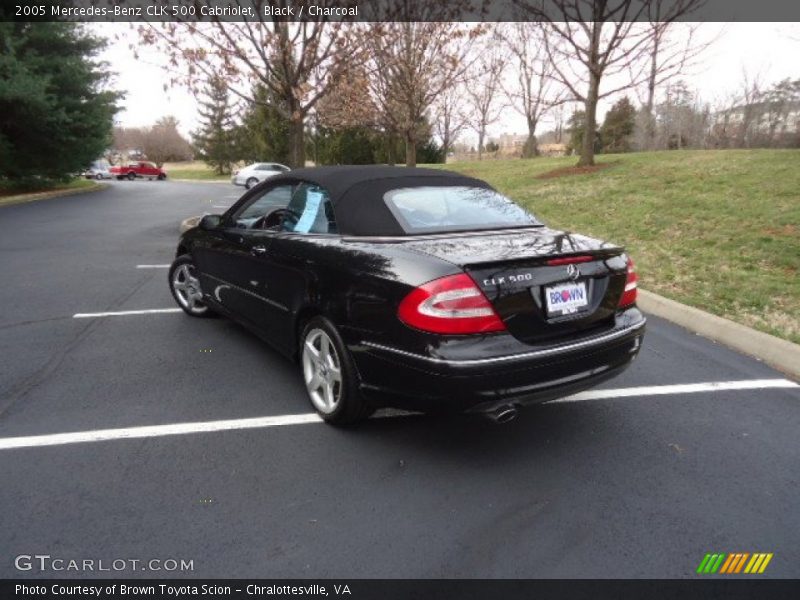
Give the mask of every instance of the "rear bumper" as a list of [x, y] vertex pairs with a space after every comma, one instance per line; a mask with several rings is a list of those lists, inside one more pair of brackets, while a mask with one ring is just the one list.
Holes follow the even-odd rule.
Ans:
[[359, 372], [362, 392], [376, 405], [418, 410], [487, 411], [504, 404], [521, 405], [546, 401], [572, 394], [596, 385], [621, 373], [638, 354], [644, 335], [646, 321], [643, 317], [633, 322], [629, 320], [603, 333], [568, 342], [500, 356], [484, 357], [461, 357], [455, 360], [412, 353], [388, 346], [364, 341], [350, 348]]

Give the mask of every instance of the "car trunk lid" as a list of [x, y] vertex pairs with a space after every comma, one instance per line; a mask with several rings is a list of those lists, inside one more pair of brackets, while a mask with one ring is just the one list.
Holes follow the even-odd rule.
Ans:
[[587, 334], [591, 330], [612, 327], [615, 313], [626, 284], [626, 260], [621, 247], [582, 235], [539, 227], [529, 229], [411, 240], [403, 245], [409, 249], [439, 258], [459, 266], [474, 280], [490, 301], [510, 333], [524, 342], [537, 343]]

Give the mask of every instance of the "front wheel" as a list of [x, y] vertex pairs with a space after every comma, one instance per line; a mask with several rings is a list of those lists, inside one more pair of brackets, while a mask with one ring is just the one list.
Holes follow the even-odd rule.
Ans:
[[133, 181], [136, 177], [135, 173], [131, 172], [129, 174], [128, 172], [127, 178], [129, 181]]
[[157, 178], [160, 181], [162, 181], [166, 179], [166, 175], [162, 173], [163, 174], [159, 174]]
[[251, 188], [258, 183], [258, 179], [251, 177], [246, 180], [245, 185], [246, 189], [250, 189]]
[[339, 425], [348, 424], [366, 418], [373, 412], [372, 408], [360, 395], [355, 369], [349, 353], [334, 325], [326, 318], [319, 316], [310, 320], [303, 329], [301, 336], [301, 364], [303, 377], [307, 392], [312, 405], [320, 416], [327, 422]]
[[195, 317], [206, 317], [212, 314], [209, 308], [203, 301], [203, 295], [197, 275], [196, 268], [190, 255], [182, 255], [173, 262], [169, 270], [169, 277], [170, 289], [174, 298], [180, 307], [189, 315]]

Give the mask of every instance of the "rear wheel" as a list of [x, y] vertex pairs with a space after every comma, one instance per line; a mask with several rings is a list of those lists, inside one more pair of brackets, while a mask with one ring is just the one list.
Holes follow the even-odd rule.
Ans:
[[101, 180], [103, 179], [103, 175], [101, 173], [97, 173], [95, 176], [96, 181], [97, 180]]
[[134, 180], [136, 176], [135, 173], [131, 172], [127, 174], [127, 176], [128, 180], [132, 181]]
[[179, 257], [174, 261], [169, 271], [170, 289], [174, 298], [180, 307], [189, 315], [195, 317], [206, 317], [213, 314], [203, 300], [203, 295], [199, 280], [197, 277], [196, 268], [190, 255], [186, 254]]
[[353, 364], [349, 353], [334, 325], [326, 318], [318, 316], [311, 319], [303, 329], [301, 337], [301, 363], [303, 378], [311, 404], [322, 418], [329, 423], [343, 425], [367, 418], [373, 411], [372, 407], [361, 397]]
[[246, 180], [245, 185], [246, 189], [250, 189], [250, 188], [258, 183], [258, 182], [257, 178], [251, 177]]

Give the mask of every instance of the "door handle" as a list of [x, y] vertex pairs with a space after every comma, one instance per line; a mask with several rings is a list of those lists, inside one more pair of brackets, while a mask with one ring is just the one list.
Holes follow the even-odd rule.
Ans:
[[261, 256], [266, 255], [267, 251], [266, 247], [262, 245], [258, 245], [251, 248], [250, 253], [255, 256]]

